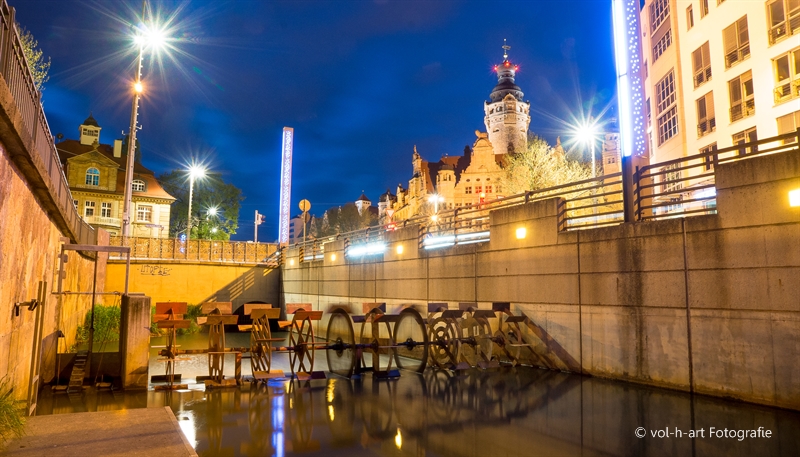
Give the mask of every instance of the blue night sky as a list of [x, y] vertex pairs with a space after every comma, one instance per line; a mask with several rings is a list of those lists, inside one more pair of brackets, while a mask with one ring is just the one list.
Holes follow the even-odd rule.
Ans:
[[[146, 92], [139, 116], [143, 163], [157, 173], [183, 167], [192, 157], [202, 160], [225, 181], [242, 189], [244, 196], [236, 240], [252, 239], [254, 210], [267, 215], [267, 223], [260, 228], [259, 240], [277, 239], [281, 131], [285, 125], [295, 128], [292, 209], [302, 197], [311, 200], [313, 214], [356, 199], [363, 189], [371, 200], [411, 178], [411, 156], [414, 144], [425, 159], [436, 161], [444, 154], [457, 155], [474, 142], [476, 129], [483, 131], [483, 104], [496, 82], [491, 66], [501, 63], [503, 38], [508, 38], [510, 60], [520, 66], [516, 81], [531, 104], [531, 130], [554, 144], [556, 136], [569, 137], [567, 123], [589, 110], [595, 115], [616, 102], [610, 0], [449, 1], [439, 0], [234, 1], [152, 2], [152, 10], [173, 18], [174, 51], [158, 60], [145, 59]], [[102, 128], [101, 142], [110, 143], [129, 127], [135, 51], [129, 36], [130, 25], [141, 11], [141, 1], [86, 2], [62, 0], [8, 0], [17, 10], [17, 21], [32, 32], [53, 63], [42, 99], [52, 132], [77, 140], [79, 125], [91, 111]]]

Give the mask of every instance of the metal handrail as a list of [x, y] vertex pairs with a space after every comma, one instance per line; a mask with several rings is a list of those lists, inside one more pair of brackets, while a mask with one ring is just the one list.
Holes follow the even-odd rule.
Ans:
[[96, 244], [96, 234], [95, 230], [80, 218], [72, 202], [72, 197], [41, 102], [41, 92], [36, 88], [33, 76], [26, 60], [15, 24], [15, 11], [3, 0], [0, 6], [0, 72], [13, 99], [22, 121], [22, 126], [27, 134], [32, 140], [33, 150], [26, 152], [48, 189], [50, 196], [71, 234], [77, 244]]

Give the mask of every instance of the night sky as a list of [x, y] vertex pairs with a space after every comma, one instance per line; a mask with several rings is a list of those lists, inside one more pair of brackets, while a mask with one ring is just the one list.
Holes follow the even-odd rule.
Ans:
[[[301, 198], [310, 199], [313, 214], [358, 198], [362, 190], [376, 203], [380, 194], [411, 178], [411, 156], [414, 144], [425, 159], [435, 161], [445, 154], [458, 155], [475, 140], [474, 130], [483, 130], [483, 104], [497, 81], [491, 66], [501, 63], [503, 38], [508, 38], [510, 60], [520, 66], [516, 81], [531, 104], [531, 130], [554, 144], [557, 135], [568, 140], [570, 123], [589, 111], [596, 115], [616, 102], [610, 0], [449, 1], [439, 0], [235, 1], [152, 2], [152, 10], [172, 19], [172, 51], [158, 59], [146, 58], [143, 81], [146, 87], [139, 118], [143, 164], [158, 173], [184, 167], [192, 159], [200, 160], [244, 192], [238, 232], [232, 239], [252, 239], [254, 210], [268, 215], [259, 231], [260, 241], [277, 239], [281, 131], [285, 125], [295, 128], [292, 201], [293, 215]], [[78, 127], [91, 111], [102, 128], [101, 142], [111, 144], [130, 124], [131, 92], [136, 51], [130, 37], [130, 25], [141, 12], [141, 1], [84, 2], [61, 0], [7, 0], [17, 11], [17, 21], [33, 33], [52, 65], [42, 98], [52, 133], [78, 139]]]

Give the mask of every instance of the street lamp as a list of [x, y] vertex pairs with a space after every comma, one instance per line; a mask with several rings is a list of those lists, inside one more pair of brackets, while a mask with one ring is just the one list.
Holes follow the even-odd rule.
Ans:
[[[162, 29], [153, 23], [149, 26], [142, 25], [137, 29], [137, 33], [134, 37], [134, 42], [138, 47], [138, 55], [135, 66], [134, 88], [128, 144], [124, 195], [122, 233], [123, 238], [130, 236], [131, 209], [132, 203], [132, 188], [136, 134], [138, 126], [138, 110], [140, 97], [143, 90], [141, 78], [144, 53], [147, 48], [158, 49], [166, 40], [165, 34]], [[145, 12], [143, 4], [142, 20], [144, 20]]]
[[440, 195], [436, 194], [432, 194], [428, 199], [429, 202], [433, 202], [434, 204], [434, 211], [435, 215], [431, 216], [431, 220], [434, 222], [438, 222], [438, 205], [440, 202], [444, 202], [445, 198]]
[[597, 123], [593, 121], [589, 117], [589, 120], [583, 123], [576, 131], [578, 140], [584, 144], [590, 145], [591, 153], [591, 160], [592, 178], [596, 177], [595, 146], [598, 133]]
[[187, 242], [190, 238], [191, 232], [191, 213], [193, 193], [193, 188], [194, 182], [196, 178], [201, 178], [205, 176], [205, 169], [198, 165], [193, 165], [189, 167], [189, 174], [190, 188], [188, 204], [188, 212], [187, 223], [186, 236]]

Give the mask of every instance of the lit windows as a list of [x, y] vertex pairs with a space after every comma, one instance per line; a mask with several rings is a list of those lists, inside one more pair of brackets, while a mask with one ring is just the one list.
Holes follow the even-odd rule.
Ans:
[[134, 179], [132, 182], [132, 188], [133, 192], [144, 192], [146, 187], [144, 181], [139, 179]]
[[700, 154], [709, 154], [704, 157], [705, 170], [711, 170], [714, 166], [715, 160], [715, 156], [713, 153], [717, 150], [717, 146], [716, 142], [705, 147], [700, 149]]
[[97, 168], [92, 167], [86, 171], [85, 180], [85, 184], [88, 186], [99, 186], [99, 181], [100, 173]]
[[695, 88], [710, 80], [712, 75], [711, 68], [709, 45], [708, 41], [692, 53], [692, 57], [694, 77], [694, 86]]
[[152, 206], [144, 205], [139, 205], [137, 208], [137, 221], [142, 222], [152, 222]]
[[786, 37], [800, 32], [800, 0], [773, 0], [766, 3], [769, 32], [769, 43], [773, 44], [781, 40]]
[[730, 101], [730, 121], [733, 122], [748, 116], [755, 114], [753, 84], [751, 71], [748, 71], [728, 82]]
[[650, 11], [651, 33], [655, 33], [659, 26], [665, 21], [669, 14], [669, 0], [655, 0], [650, 6]]
[[655, 62], [666, 50], [672, 42], [671, 28], [667, 27], [664, 32], [659, 32], [659, 36], [657, 36], [653, 39], [656, 43], [653, 49], [653, 62]]
[[773, 60], [773, 65], [775, 85], [774, 92], [774, 99], [776, 104], [795, 98], [800, 97], [800, 47]]
[[486, 188], [485, 192], [488, 193], [492, 193], [492, 187], [491, 185], [487, 185]]
[[744, 16], [723, 30], [723, 38], [726, 68], [730, 68], [734, 64], [746, 58], [750, 55], [749, 36], [747, 20], [747, 16]]
[[674, 74], [671, 70], [664, 78], [657, 83], [655, 87], [656, 97], [656, 107], [658, 135], [658, 144], [660, 145], [676, 135], [678, 131], [676, 96], [674, 78]]
[[715, 114], [713, 96], [713, 92], [709, 92], [696, 101], [697, 115], [698, 123], [697, 127], [698, 131], [698, 137], [701, 137], [715, 130]]
[[480, 194], [482, 191], [482, 186], [475, 186], [475, 192], [476, 194]]
[[101, 205], [101, 217], [103, 217], [110, 218], [112, 213], [112, 204], [109, 202], [102, 202]]
[[[757, 132], [756, 127], [752, 127], [748, 129], [737, 133], [732, 136], [732, 141], [734, 145], [742, 145], [753, 142], [757, 141]], [[757, 151], [757, 145], [753, 145], [749, 147], [744, 147], [740, 148], [738, 154], [741, 155], [745, 155], [748, 153], [753, 153]]]
[[96, 204], [94, 201], [85, 201], [84, 208], [84, 217], [90, 217], [94, 216], [94, 212]]

